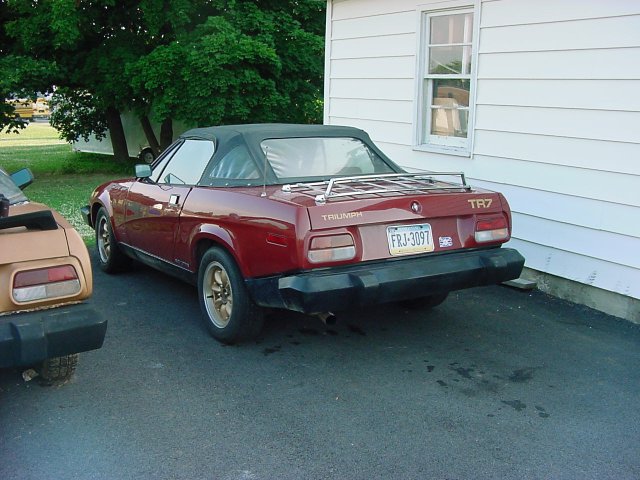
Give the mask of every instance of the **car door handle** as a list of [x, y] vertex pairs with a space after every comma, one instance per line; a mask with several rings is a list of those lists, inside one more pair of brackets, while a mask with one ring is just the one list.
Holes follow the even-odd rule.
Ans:
[[169, 205], [177, 206], [180, 198], [180, 196], [175, 194], [171, 194], [169, 200]]

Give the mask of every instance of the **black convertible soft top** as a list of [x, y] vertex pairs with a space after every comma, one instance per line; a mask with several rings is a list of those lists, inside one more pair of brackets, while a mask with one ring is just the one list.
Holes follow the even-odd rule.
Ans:
[[360, 129], [353, 127], [345, 126], [294, 124], [243, 124], [239, 125], [232, 125], [197, 128], [186, 131], [179, 137], [185, 139], [203, 139], [218, 142], [223, 142], [238, 135], [244, 136], [249, 141], [260, 143], [263, 139], [301, 137], [351, 137], [361, 139], [368, 144], [372, 143], [367, 133]]
[[[261, 165], [264, 161], [264, 152], [260, 144], [265, 140], [276, 139], [321, 137], [350, 138], [359, 140], [388, 164], [392, 171], [399, 172], [404, 171], [384, 154], [372, 141], [368, 134], [359, 128], [347, 126], [296, 124], [249, 124], [218, 126], [191, 129], [180, 135], [180, 140], [204, 140], [213, 142], [216, 146], [213, 161], [226, 155], [230, 149], [239, 143], [244, 143], [253, 156], [255, 165]], [[275, 184], [280, 181], [272, 175], [267, 174], [267, 184]], [[233, 167], [238, 167], [235, 161]], [[262, 173], [259, 178], [264, 178]], [[245, 179], [242, 184], [246, 184]]]

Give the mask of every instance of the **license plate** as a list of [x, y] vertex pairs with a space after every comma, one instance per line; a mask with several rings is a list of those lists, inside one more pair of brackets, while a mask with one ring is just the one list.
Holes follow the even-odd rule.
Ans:
[[387, 227], [387, 235], [390, 254], [394, 256], [399, 255], [417, 254], [419, 253], [430, 252], [434, 250], [434, 246], [430, 224], [418, 224], [416, 225], [394, 226]]

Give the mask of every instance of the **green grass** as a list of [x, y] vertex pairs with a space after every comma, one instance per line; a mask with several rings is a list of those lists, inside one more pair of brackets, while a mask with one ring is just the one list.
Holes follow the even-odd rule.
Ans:
[[17, 144], [21, 146], [30, 145], [40, 145], [63, 144], [67, 143], [59, 138], [58, 132], [46, 122], [31, 122], [25, 129], [21, 130], [17, 133], [8, 134], [6, 133], [0, 133], [0, 144], [4, 145], [11, 143]]
[[76, 229], [81, 235], [87, 244], [95, 243], [93, 230], [85, 224], [80, 213], [80, 208], [88, 203], [89, 198], [95, 187], [116, 177], [110, 174], [80, 174], [49, 175], [36, 178], [35, 182], [25, 189], [25, 193], [32, 201], [42, 203], [56, 210], [66, 218]]
[[10, 173], [25, 167], [30, 168], [37, 179], [24, 191], [33, 202], [41, 202], [58, 211], [70, 221], [88, 243], [94, 243], [93, 231], [83, 223], [79, 210], [81, 206], [86, 205], [93, 190], [100, 184], [113, 179], [130, 175], [133, 170], [132, 164], [124, 164], [114, 161], [113, 156], [74, 152], [70, 145], [59, 139], [57, 132], [47, 123], [32, 123], [18, 134], [0, 133], [0, 166]]

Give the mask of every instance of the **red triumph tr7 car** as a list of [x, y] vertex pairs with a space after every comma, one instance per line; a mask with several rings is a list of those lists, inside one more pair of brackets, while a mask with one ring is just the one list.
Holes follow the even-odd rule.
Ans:
[[119, 272], [133, 258], [197, 284], [203, 318], [213, 337], [229, 344], [256, 336], [262, 325], [264, 307], [286, 309], [323, 316], [339, 310], [385, 302], [401, 302], [433, 306], [442, 302], [450, 291], [501, 282], [519, 277], [525, 259], [515, 250], [501, 247], [511, 236], [511, 214], [506, 200], [501, 194], [470, 187], [461, 173], [408, 173], [385, 156], [361, 129], [337, 126], [258, 124], [193, 129], [185, 133], [151, 165], [136, 165], [136, 177], [107, 183], [97, 188], [82, 211], [88, 224], [95, 228], [100, 265], [105, 272]]

